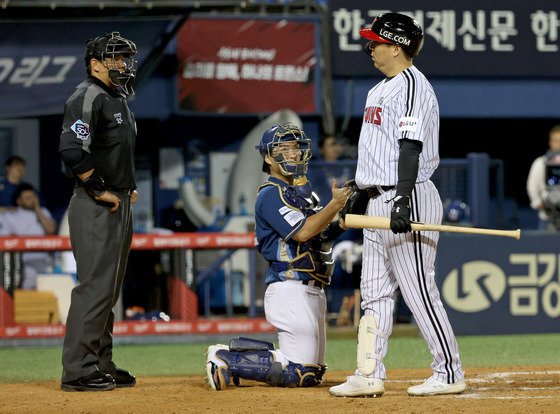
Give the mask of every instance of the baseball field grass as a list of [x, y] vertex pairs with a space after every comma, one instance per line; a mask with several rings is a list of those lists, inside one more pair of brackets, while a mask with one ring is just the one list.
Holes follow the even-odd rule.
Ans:
[[[540, 334], [534, 335], [473, 336], [458, 338], [462, 361], [465, 368], [476, 367], [535, 365], [560, 365], [560, 334]], [[120, 345], [115, 348], [114, 359], [118, 365], [129, 370], [139, 377], [203, 375], [205, 362], [204, 353], [209, 343], [190, 344], [130, 345]], [[0, 382], [7, 383], [59, 380], [61, 373], [61, 347], [0, 349]], [[413, 337], [396, 337], [390, 339], [388, 353], [385, 362], [388, 369], [420, 368], [428, 368], [432, 360], [423, 338]], [[331, 371], [348, 371], [355, 368], [356, 339], [329, 339], [327, 346], [327, 362]]]

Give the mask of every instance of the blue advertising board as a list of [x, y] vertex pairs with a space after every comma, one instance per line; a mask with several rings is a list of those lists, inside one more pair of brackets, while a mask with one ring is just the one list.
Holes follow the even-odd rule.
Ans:
[[540, 232], [523, 232], [520, 240], [490, 236], [453, 235], [441, 233], [436, 262], [436, 280], [450, 320], [456, 334], [463, 335], [538, 333], [560, 332], [560, 234]]
[[424, 45], [414, 63], [428, 76], [505, 77], [545, 77], [558, 78], [558, 54], [560, 47], [559, 27], [560, 23], [560, 8], [557, 0], [540, 0], [536, 2], [528, 2], [501, 0], [486, 1], [482, 0], [471, 0], [467, 2], [446, 2], [439, 0], [425, 0], [421, 2], [409, 0], [395, 0], [383, 3], [369, 0], [329, 0], [329, 11], [331, 19], [331, 45], [334, 76], [371, 76], [375, 71], [372, 62], [362, 53], [362, 46], [367, 41], [359, 36], [358, 29], [371, 25], [375, 16], [385, 11], [401, 12], [413, 16], [424, 29]]
[[63, 113], [65, 101], [75, 88], [86, 76], [84, 58], [86, 41], [102, 34], [117, 31], [136, 43], [138, 50], [137, 59], [141, 65], [170, 23], [171, 18], [146, 20], [125, 20], [103, 21], [99, 20], [67, 21], [0, 21], [0, 107], [0, 116], [21, 116], [55, 114]]

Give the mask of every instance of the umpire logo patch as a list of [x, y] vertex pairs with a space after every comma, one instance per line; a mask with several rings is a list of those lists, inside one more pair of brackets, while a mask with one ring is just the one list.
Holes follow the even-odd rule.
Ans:
[[71, 128], [76, 134], [78, 138], [82, 140], [86, 140], [90, 137], [90, 133], [89, 126], [88, 124], [80, 120], [77, 120], [71, 127]]

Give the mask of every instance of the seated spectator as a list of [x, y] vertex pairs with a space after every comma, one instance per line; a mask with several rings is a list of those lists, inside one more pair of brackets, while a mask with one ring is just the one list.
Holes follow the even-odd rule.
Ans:
[[552, 202], [550, 195], [560, 185], [557, 180], [547, 181], [551, 177], [547, 177], [547, 165], [551, 165], [556, 163], [555, 159], [560, 153], [560, 125], [556, 125], [549, 131], [549, 148], [546, 154], [535, 159], [530, 169], [526, 185], [527, 191], [530, 201], [531, 208], [538, 211], [539, 222], [538, 227], [539, 230], [552, 230], [556, 227], [551, 222], [551, 218], [556, 219], [556, 217], [550, 217], [550, 215], [555, 215], [557, 210], [552, 204], [557, 204]]
[[5, 166], [6, 170], [6, 175], [0, 182], [0, 212], [6, 211], [12, 208], [12, 198], [15, 191], [19, 184], [21, 183], [26, 171], [26, 164], [24, 159], [18, 156], [11, 156], [6, 162]]
[[331, 162], [337, 161], [341, 156], [344, 151], [345, 147], [342, 141], [335, 136], [331, 135], [320, 138], [319, 146], [319, 150], [322, 157], [324, 161]]
[[322, 204], [325, 205], [331, 200], [331, 186], [333, 177], [341, 185], [354, 177], [355, 166], [341, 165], [337, 162], [345, 157], [349, 145], [344, 138], [337, 137], [332, 135], [322, 136], [319, 142], [319, 151], [321, 156], [317, 159], [312, 161], [309, 166], [309, 170], [307, 176], [313, 186], [313, 190], [318, 194]]
[[[3, 235], [10, 236], [37, 236], [54, 234], [56, 231], [56, 223], [53, 219], [51, 213], [45, 208], [40, 206], [38, 197], [32, 185], [25, 183], [21, 183], [15, 190], [13, 197], [13, 204], [18, 207], [14, 209], [3, 213], [2, 226], [1, 231]], [[51, 261], [49, 253], [45, 252], [27, 252], [22, 255], [24, 274], [22, 289], [36, 289], [37, 274], [41, 272], [45, 272]]]

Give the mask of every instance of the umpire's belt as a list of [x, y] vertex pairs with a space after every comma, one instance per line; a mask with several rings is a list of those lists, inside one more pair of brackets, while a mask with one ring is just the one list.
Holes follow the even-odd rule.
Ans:
[[373, 186], [375, 187], [370, 187], [365, 189], [365, 190], [372, 199], [377, 197], [384, 193], [394, 189], [397, 187], [395, 186]]
[[107, 190], [114, 193], [116, 192], [118, 193], [122, 193], [132, 196], [134, 189], [123, 189], [111, 187], [107, 187]]

